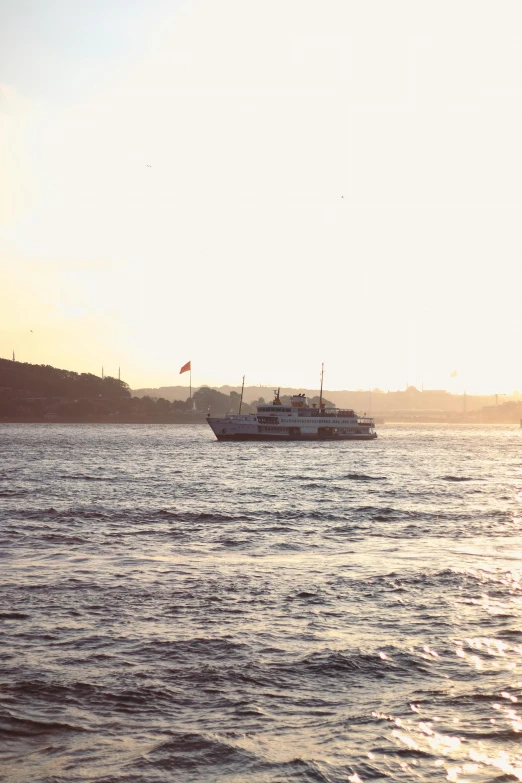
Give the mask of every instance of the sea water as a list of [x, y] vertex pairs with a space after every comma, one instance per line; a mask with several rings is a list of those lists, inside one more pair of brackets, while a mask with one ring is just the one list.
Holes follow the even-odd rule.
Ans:
[[177, 782], [440, 781], [522, 780], [522, 534], [522, 429], [511, 427], [383, 425], [375, 442], [218, 443], [206, 425], [53, 425], [0, 424], [0, 779], [7, 781], [130, 783]]

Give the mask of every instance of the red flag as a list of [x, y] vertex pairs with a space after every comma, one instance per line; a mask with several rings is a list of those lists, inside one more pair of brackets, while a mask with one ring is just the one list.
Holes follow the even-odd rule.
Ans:
[[190, 371], [191, 369], [191, 360], [181, 367], [179, 375], [187, 371]]

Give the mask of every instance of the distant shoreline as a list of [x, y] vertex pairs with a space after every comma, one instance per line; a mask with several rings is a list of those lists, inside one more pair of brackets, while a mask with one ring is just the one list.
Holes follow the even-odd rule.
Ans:
[[[70, 417], [61, 417], [55, 416], [51, 418], [25, 416], [21, 417], [6, 417], [0, 418], [0, 424], [146, 424], [159, 424], [163, 425], [182, 424], [204, 424], [208, 418], [202, 414], [180, 414], [175, 416], [165, 417], [124, 417], [114, 416]], [[520, 421], [485, 421], [465, 419], [455, 419], [411, 418], [403, 417], [391, 418], [376, 420], [377, 431], [381, 426], [394, 425], [407, 425], [414, 426], [437, 425], [499, 426], [520, 427]]]
[[200, 424], [206, 422], [206, 416], [202, 414], [185, 414], [181, 413], [176, 415], [147, 417], [143, 416], [139, 417], [127, 417], [115, 415], [96, 415], [79, 417], [65, 416], [37, 416], [0, 417], [0, 423], [21, 423], [70, 424], [108, 424], [112, 423], [119, 424]]

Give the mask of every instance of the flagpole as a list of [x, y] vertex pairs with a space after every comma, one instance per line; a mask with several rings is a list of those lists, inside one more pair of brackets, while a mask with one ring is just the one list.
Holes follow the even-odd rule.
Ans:
[[192, 392], [191, 371], [191, 359], [190, 361], [186, 363], [182, 366], [180, 370], [180, 375], [188, 370], [189, 372], [189, 396], [190, 404], [192, 404]]

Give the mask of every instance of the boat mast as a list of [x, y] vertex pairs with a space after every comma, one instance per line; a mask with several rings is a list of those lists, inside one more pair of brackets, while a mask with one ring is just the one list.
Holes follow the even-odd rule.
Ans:
[[321, 375], [320, 394], [319, 409], [323, 408], [322, 403], [322, 395], [323, 385], [324, 367], [324, 363], [322, 363]]
[[242, 404], [243, 398], [244, 386], [245, 380], [245, 376], [243, 376], [242, 382], [242, 386], [240, 399], [239, 406], [239, 416], [241, 413]]

